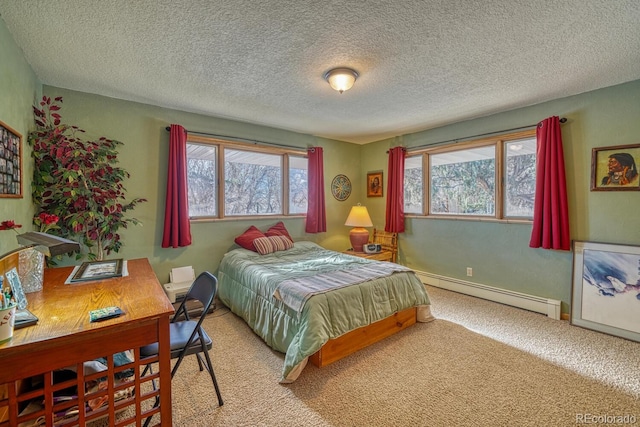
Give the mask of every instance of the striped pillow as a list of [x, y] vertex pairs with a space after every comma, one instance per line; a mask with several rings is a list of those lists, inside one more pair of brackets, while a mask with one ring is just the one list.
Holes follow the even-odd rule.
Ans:
[[276, 251], [282, 251], [290, 249], [293, 247], [293, 242], [288, 236], [280, 235], [275, 235], [273, 236], [268, 236], [268, 237], [276, 247]]
[[278, 251], [282, 251], [293, 248], [293, 242], [284, 236], [278, 235], [273, 235], [275, 236], [261, 237], [254, 239], [253, 244], [257, 252], [263, 255], [271, 253]]

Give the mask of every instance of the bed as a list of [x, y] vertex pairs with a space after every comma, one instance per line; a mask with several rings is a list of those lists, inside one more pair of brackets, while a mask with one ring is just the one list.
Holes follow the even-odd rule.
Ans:
[[[298, 241], [290, 248], [263, 255], [243, 248], [232, 249], [223, 256], [218, 272], [219, 285], [218, 297], [232, 312], [239, 316], [273, 349], [286, 354], [280, 383], [290, 383], [296, 380], [309, 360], [320, 367], [331, 363], [357, 350], [418, 322], [432, 321], [429, 298], [422, 283], [413, 271], [399, 264], [375, 261], [327, 250], [312, 242]], [[309, 288], [310, 292], [302, 291]]]

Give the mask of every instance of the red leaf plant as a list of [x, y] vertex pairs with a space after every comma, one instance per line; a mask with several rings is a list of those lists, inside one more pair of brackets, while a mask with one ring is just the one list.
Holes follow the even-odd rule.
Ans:
[[22, 225], [18, 224], [17, 224], [12, 220], [7, 220], [0, 222], [0, 231], [4, 230], [8, 230], [12, 229], [13, 230], [18, 234], [17, 229], [22, 227]]
[[[35, 161], [34, 176], [32, 186], [32, 197], [39, 212], [34, 222], [42, 228], [49, 226], [50, 233], [77, 240], [82, 245], [82, 252], [77, 255], [77, 260], [86, 256], [90, 260], [101, 260], [112, 252], [118, 252], [123, 245], [118, 230], [140, 223], [136, 218], [127, 218], [126, 214], [145, 199], [136, 197], [127, 202], [124, 181], [130, 176], [128, 172], [117, 166], [117, 149], [123, 142], [101, 137], [95, 141], [82, 139], [85, 131], [76, 126], [63, 124], [59, 113], [62, 96], [54, 99], [44, 96], [38, 106], [33, 107], [34, 119], [38, 129], [29, 134], [29, 142], [33, 149], [32, 155]], [[46, 214], [58, 217], [56, 223]]]

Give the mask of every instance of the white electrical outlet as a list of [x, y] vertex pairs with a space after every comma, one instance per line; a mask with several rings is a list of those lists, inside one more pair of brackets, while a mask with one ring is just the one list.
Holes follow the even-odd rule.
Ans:
[[473, 274], [473, 269], [471, 267], [467, 267], [466, 272], [467, 270], [467, 276], [471, 277]]

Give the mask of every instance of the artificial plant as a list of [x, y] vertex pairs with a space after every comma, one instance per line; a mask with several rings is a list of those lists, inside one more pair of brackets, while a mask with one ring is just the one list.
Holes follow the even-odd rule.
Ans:
[[116, 165], [118, 153], [116, 149], [122, 142], [102, 137], [96, 140], [83, 140], [85, 131], [75, 126], [63, 124], [59, 112], [63, 97], [52, 98], [44, 96], [38, 106], [33, 107], [34, 116], [37, 129], [29, 134], [28, 142], [33, 149], [32, 153], [35, 163], [32, 191], [32, 197], [38, 213], [45, 213], [59, 216], [58, 227], [50, 233], [78, 241], [83, 249], [77, 255], [77, 259], [101, 260], [112, 252], [119, 252], [122, 245], [119, 230], [131, 224], [141, 224], [136, 218], [126, 218], [124, 214], [146, 199], [135, 198], [127, 202], [124, 181], [130, 174]]

